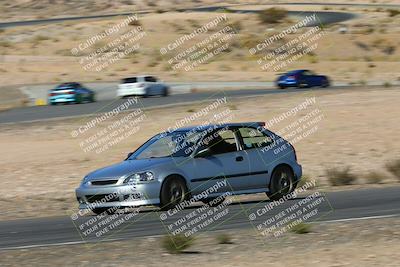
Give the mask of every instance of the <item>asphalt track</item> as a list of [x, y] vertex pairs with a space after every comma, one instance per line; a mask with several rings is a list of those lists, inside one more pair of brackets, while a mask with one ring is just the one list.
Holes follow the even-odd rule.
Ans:
[[[155, 209], [148, 210], [137, 213], [128, 213], [120, 214], [113, 220], [118, 220], [130, 214], [130, 218], [113, 230], [103, 236], [85, 239], [76, 227], [96, 216], [90, 215], [81, 217], [73, 222], [70, 216], [15, 220], [0, 222], [0, 250], [27, 248], [34, 247], [63, 245], [105, 241], [133, 239], [137, 237], [164, 235], [168, 233], [168, 226], [196, 210], [199, 206], [193, 205], [162, 221], [160, 218], [162, 213]], [[318, 212], [315, 216], [307, 220], [307, 222], [329, 222], [390, 217], [400, 217], [400, 185], [391, 187], [351, 190], [323, 193], [315, 199], [321, 199], [321, 204], [317, 205]], [[228, 211], [226, 215], [206, 227], [205, 231], [244, 229], [248, 228], [257, 231], [256, 226], [286, 209], [305, 200], [306, 195], [289, 200], [251, 221], [249, 219], [253, 213], [255, 214], [271, 202], [260, 195], [260, 200], [244, 202], [234, 202], [227, 206]]]
[[[345, 86], [332, 86], [334, 87], [324, 88], [317, 87], [313, 88], [291, 89], [251, 89], [229, 90], [218, 90], [194, 93], [176, 94], [165, 97], [159, 97], [139, 98], [137, 105], [131, 105], [130, 109], [140, 108], [142, 109], [175, 105], [183, 105], [198, 102], [212, 101], [222, 97], [227, 97], [227, 100], [255, 96], [280, 94], [309, 93], [314, 90], [323, 90], [327, 91], [343, 89], [346, 90], [353, 90], [357, 87]], [[7, 123], [27, 122], [44, 120], [82, 116], [107, 112], [112, 110], [127, 101], [126, 99], [115, 99], [113, 100], [105, 100], [92, 103], [73, 105], [41, 106], [26, 107], [7, 110], [0, 112], [0, 124]]]

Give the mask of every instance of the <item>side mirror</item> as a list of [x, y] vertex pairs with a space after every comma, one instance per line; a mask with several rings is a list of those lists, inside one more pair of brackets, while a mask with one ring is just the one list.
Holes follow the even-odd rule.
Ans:
[[129, 158], [133, 153], [134, 152], [129, 152], [126, 157], [125, 160], [128, 160]]
[[211, 155], [211, 151], [210, 148], [205, 148], [201, 150], [196, 152], [197, 153], [193, 156], [196, 158], [201, 157], [206, 157], [210, 155]]

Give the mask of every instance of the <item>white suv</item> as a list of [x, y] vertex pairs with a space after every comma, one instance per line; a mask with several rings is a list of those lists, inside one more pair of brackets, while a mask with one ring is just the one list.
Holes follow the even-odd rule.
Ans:
[[118, 97], [123, 98], [129, 96], [144, 96], [142, 97], [152, 96], [156, 95], [167, 96], [169, 89], [167, 85], [162, 82], [157, 80], [154, 76], [138, 76], [126, 78], [122, 80], [118, 87], [117, 94]]

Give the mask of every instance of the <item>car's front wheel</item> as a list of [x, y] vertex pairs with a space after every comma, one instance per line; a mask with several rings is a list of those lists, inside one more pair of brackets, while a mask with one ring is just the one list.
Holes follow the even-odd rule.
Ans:
[[173, 208], [186, 199], [188, 192], [185, 183], [182, 178], [176, 177], [171, 177], [167, 179], [167, 180], [163, 185], [161, 190], [160, 199], [160, 208], [163, 210], [168, 210]]
[[298, 88], [309, 88], [310, 87], [308, 83], [305, 81], [300, 81], [298, 84]]
[[295, 189], [294, 176], [294, 175], [290, 167], [285, 165], [281, 165], [276, 168], [273, 172], [271, 178], [269, 192], [267, 192], [267, 196], [272, 200], [278, 200], [290, 193]]

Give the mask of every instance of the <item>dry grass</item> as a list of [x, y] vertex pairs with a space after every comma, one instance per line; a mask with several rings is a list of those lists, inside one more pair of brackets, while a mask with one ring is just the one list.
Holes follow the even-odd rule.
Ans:
[[287, 17], [287, 10], [282, 8], [277, 8], [273, 7], [262, 11], [260, 11], [258, 15], [261, 22], [262, 23], [269, 25], [271, 24], [275, 24], [280, 22]]
[[337, 186], [350, 185], [354, 184], [357, 178], [355, 175], [350, 172], [350, 167], [333, 167], [326, 170], [326, 176], [328, 177], [329, 181], [332, 186]]
[[306, 234], [311, 232], [311, 225], [307, 223], [302, 223], [304, 222], [297, 224], [294, 227], [290, 228], [290, 230], [292, 233], [299, 234]]
[[386, 175], [381, 172], [377, 171], [372, 171], [365, 175], [365, 179], [368, 184], [378, 184], [385, 183], [383, 182], [387, 179]]
[[194, 239], [192, 236], [186, 237], [186, 236], [182, 234], [179, 234], [175, 235], [167, 235], [163, 237], [161, 242], [162, 246], [167, 252], [175, 254], [179, 254], [184, 252], [185, 250], [193, 245]]
[[233, 244], [231, 235], [228, 233], [221, 233], [216, 236], [216, 241], [217, 239], [218, 244]]
[[396, 160], [393, 160], [385, 165], [387, 170], [393, 175], [400, 181], [400, 159]]

